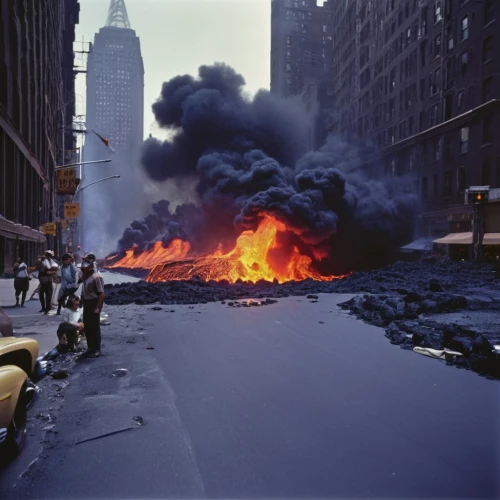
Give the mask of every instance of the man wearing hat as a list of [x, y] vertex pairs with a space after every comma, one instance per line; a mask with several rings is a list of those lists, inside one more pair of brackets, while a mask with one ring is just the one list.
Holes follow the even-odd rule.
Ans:
[[39, 272], [40, 289], [39, 290], [39, 297], [41, 305], [41, 312], [48, 314], [52, 307], [53, 285], [53, 277], [56, 273], [59, 267], [57, 263], [54, 259], [54, 253], [50, 250], [46, 250], [37, 262], [36, 266]]
[[85, 332], [88, 349], [86, 354], [88, 357], [95, 358], [99, 357], [101, 353], [101, 342], [100, 315], [104, 301], [104, 284], [102, 276], [97, 271], [95, 265], [95, 254], [88, 254], [83, 259], [81, 267], [82, 277], [83, 321], [85, 325]]

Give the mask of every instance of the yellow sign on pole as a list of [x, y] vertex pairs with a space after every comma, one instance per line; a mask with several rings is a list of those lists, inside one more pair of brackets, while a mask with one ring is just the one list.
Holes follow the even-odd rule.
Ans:
[[64, 215], [65, 219], [69, 219], [78, 218], [80, 214], [80, 210], [79, 203], [65, 203], [64, 206]]
[[76, 191], [77, 186], [76, 173], [76, 168], [70, 167], [56, 170], [56, 179], [57, 183], [56, 192], [57, 195], [74, 195]]
[[57, 224], [54, 222], [50, 222], [52, 223], [47, 223], [42, 225], [40, 229], [40, 231], [46, 235], [50, 235], [55, 236], [57, 231]]

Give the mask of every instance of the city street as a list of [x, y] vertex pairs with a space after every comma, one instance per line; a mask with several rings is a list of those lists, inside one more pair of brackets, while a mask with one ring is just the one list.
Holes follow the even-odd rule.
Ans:
[[[384, 337], [383, 330], [360, 322], [335, 306], [350, 297], [345, 295], [320, 295], [318, 304], [301, 297], [282, 299], [276, 304], [257, 308], [232, 308], [219, 303], [193, 306], [122, 306], [106, 307], [112, 325], [103, 329], [103, 357], [76, 363], [68, 379], [41, 382], [43, 394], [33, 409], [31, 417], [45, 432], [30, 432], [28, 450], [1, 475], [0, 498], [252, 498], [296, 497], [302, 498], [496, 498], [500, 491], [498, 472], [498, 383], [392, 346]], [[50, 395], [59, 382], [63, 394], [56, 405]]]

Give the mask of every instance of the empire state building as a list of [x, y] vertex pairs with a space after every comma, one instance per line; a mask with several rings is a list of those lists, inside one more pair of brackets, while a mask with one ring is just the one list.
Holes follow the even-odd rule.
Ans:
[[[83, 249], [101, 254], [112, 251], [123, 230], [141, 212], [144, 202], [142, 172], [140, 166], [140, 152], [143, 141], [144, 89], [144, 68], [139, 38], [131, 28], [124, 0], [111, 0], [106, 24], [96, 35], [89, 54], [87, 73], [86, 143], [84, 149], [84, 161], [100, 160], [109, 158], [113, 162], [82, 167], [83, 176], [82, 185], [97, 183], [80, 194]], [[108, 148], [93, 131], [109, 141]], [[114, 178], [107, 181], [96, 182], [114, 175], [120, 175], [119, 179]]]

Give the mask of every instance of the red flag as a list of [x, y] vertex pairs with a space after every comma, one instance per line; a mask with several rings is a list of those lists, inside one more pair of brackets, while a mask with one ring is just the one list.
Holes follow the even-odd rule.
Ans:
[[105, 146], [110, 147], [109, 144], [109, 139], [105, 138], [99, 134], [94, 130], [93, 129], [94, 134], [102, 141]]

